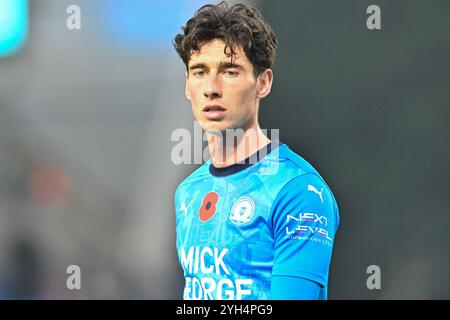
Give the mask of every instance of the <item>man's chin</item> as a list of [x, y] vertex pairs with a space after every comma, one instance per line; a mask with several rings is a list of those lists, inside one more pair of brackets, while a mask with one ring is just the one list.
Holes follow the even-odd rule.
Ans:
[[220, 121], [214, 122], [210, 121], [207, 121], [203, 122], [199, 122], [200, 127], [207, 133], [210, 134], [218, 134], [223, 132], [227, 129], [231, 129], [233, 128], [231, 125], [224, 122], [218, 122]]

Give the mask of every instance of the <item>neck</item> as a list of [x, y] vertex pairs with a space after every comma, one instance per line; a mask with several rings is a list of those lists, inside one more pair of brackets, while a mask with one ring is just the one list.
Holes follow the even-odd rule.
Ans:
[[228, 129], [225, 131], [215, 133], [207, 132], [206, 134], [208, 142], [208, 145], [213, 165], [218, 168], [229, 166], [242, 161], [258, 151], [271, 142], [264, 134], [256, 122], [252, 127], [245, 129]]

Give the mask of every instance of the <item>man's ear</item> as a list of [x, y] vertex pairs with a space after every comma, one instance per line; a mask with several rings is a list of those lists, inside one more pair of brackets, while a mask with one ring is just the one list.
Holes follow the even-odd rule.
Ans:
[[257, 80], [258, 84], [257, 89], [257, 97], [259, 98], [263, 98], [267, 96], [270, 93], [273, 81], [273, 72], [270, 68], [266, 69], [259, 75]]
[[189, 91], [188, 88], [188, 78], [189, 76], [187, 70], [185, 73], [185, 95], [188, 100], [191, 100], [191, 96]]

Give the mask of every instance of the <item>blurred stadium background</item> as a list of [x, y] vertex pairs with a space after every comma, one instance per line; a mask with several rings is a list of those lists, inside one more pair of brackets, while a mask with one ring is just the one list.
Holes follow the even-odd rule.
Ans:
[[[197, 167], [193, 165], [176, 166], [171, 161], [171, 133], [178, 128], [194, 129], [189, 102], [184, 97], [184, 67], [171, 46], [172, 38], [199, 6], [208, 2], [197, 0], [142, 1], [100, 0], [0, 0], [0, 299], [181, 299], [183, 280], [176, 257], [173, 193], [178, 183]], [[279, 128], [281, 139], [313, 164], [322, 174], [333, 190], [340, 206], [341, 226], [336, 239], [329, 283], [329, 299], [450, 299], [450, 169], [450, 1], [331, 1], [256, 1], [243, 1], [259, 7], [280, 39], [272, 94], [262, 103], [261, 122], [263, 128]], [[380, 5], [382, 12], [382, 31], [369, 31], [366, 27], [366, 8], [372, 4]], [[65, 270], [71, 263], [81, 267], [82, 290], [67, 290]], [[382, 273], [382, 290], [368, 290], [366, 268], [372, 264], [379, 265]], [[81, 30], [68, 30], [66, 8], [73, 3], [81, 7]]]

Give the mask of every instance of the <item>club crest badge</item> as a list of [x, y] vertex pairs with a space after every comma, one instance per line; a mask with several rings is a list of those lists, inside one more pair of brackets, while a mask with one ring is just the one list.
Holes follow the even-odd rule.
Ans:
[[255, 210], [255, 203], [253, 199], [247, 196], [238, 199], [233, 205], [230, 214], [229, 218], [232, 223], [236, 225], [241, 225], [250, 222], [254, 214]]

